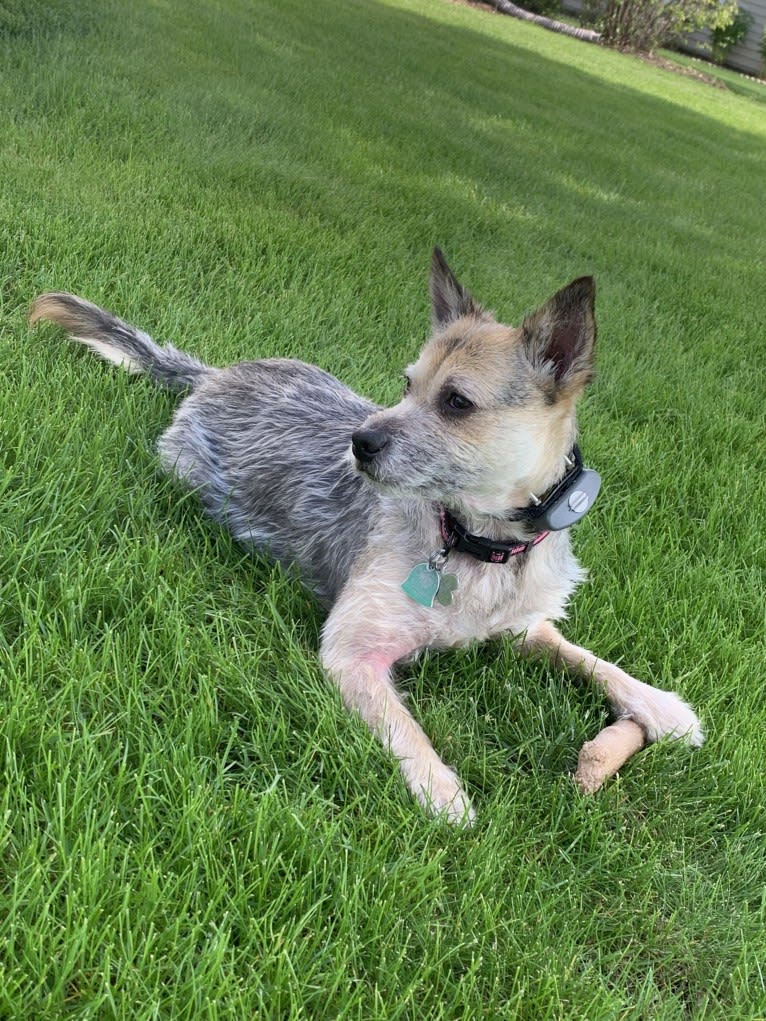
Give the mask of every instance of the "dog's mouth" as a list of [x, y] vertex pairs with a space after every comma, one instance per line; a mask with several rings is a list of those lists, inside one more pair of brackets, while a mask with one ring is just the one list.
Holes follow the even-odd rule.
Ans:
[[480, 460], [475, 460], [470, 464], [446, 457], [432, 446], [428, 457], [425, 450], [386, 430], [362, 427], [353, 434], [347, 454], [348, 460], [358, 474], [377, 491], [390, 496], [427, 503], [443, 504], [458, 510], [462, 508], [473, 515], [508, 518], [513, 508], [508, 501], [508, 491], [493, 478], [488, 483], [482, 476]]
[[378, 491], [387, 494], [416, 500], [444, 502], [453, 499], [459, 491], [469, 488], [475, 481], [471, 473], [452, 462], [440, 463], [438, 458], [425, 459], [423, 452], [413, 446], [408, 447], [402, 444], [386, 430], [363, 428], [353, 434], [348, 452], [348, 457], [355, 470]]
[[349, 460], [358, 474], [378, 491], [391, 495], [415, 495], [409, 487], [381, 476], [380, 466], [377, 462], [360, 460], [350, 451]]
[[352, 434], [349, 452], [349, 457], [358, 473], [362, 475], [377, 487], [389, 492], [393, 489], [381, 475], [381, 465], [390, 443], [390, 439], [387, 434], [380, 430], [362, 427]]
[[347, 456], [347, 461], [357, 474], [363, 478], [366, 484], [371, 484], [377, 491], [391, 495], [413, 495], [411, 488], [404, 485], [398, 480], [393, 480], [387, 477], [380, 460], [367, 457], [360, 457], [352, 444], [348, 449]]
[[434, 478], [417, 477], [417, 480], [403, 478], [399, 475], [389, 474], [384, 463], [375, 460], [367, 461], [358, 459], [350, 452], [349, 459], [357, 473], [378, 492], [386, 495], [428, 503], [435, 502], [440, 503], [453, 502], [457, 495], [457, 488], [454, 482], [441, 482]]

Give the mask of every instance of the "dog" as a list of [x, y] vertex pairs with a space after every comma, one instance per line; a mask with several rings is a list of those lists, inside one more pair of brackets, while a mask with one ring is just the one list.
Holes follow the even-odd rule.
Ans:
[[[573, 280], [515, 328], [502, 324], [460, 283], [436, 247], [430, 273], [432, 335], [406, 373], [403, 397], [393, 408], [377, 407], [316, 366], [277, 357], [215, 369], [170, 345], [160, 346], [145, 333], [85, 300], [66, 293], [44, 293], [32, 304], [30, 324], [49, 319], [105, 359], [134, 373], [146, 373], [160, 386], [187, 393], [157, 445], [163, 469], [197, 492], [206, 511], [238, 540], [296, 568], [328, 611], [320, 645], [320, 660], [350, 710], [356, 711], [397, 760], [410, 791], [426, 809], [455, 823], [471, 824], [475, 811], [456, 773], [442, 761], [394, 686], [393, 667], [429, 648], [449, 648], [508, 634], [520, 653], [546, 657], [595, 681], [617, 716], [635, 719], [650, 742], [672, 736], [700, 746], [704, 732], [694, 711], [674, 693], [656, 689], [565, 639], [554, 625], [584, 573], [571, 553], [568, 526], [591, 501], [595, 483], [581, 484], [585, 472], [576, 445], [576, 402], [592, 377], [595, 339], [595, 284], [591, 276]], [[563, 508], [565, 521], [553, 521]]]

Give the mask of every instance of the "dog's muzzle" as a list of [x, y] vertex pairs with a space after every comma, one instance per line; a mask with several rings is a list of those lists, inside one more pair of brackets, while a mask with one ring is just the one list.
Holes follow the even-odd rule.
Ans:
[[383, 430], [375, 429], [358, 429], [352, 435], [352, 451], [355, 458], [363, 465], [371, 463], [389, 444], [389, 437]]

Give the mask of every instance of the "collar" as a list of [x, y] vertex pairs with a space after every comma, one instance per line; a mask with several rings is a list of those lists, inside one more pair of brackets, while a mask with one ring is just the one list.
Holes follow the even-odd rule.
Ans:
[[527, 543], [516, 542], [508, 543], [475, 535], [468, 532], [445, 508], [440, 508], [441, 535], [445, 545], [445, 553], [453, 550], [466, 553], [483, 562], [499, 564], [504, 564], [512, 557], [525, 553], [542, 541], [549, 533], [545, 531], [540, 533]]
[[597, 472], [585, 467], [577, 444], [566, 459], [567, 467], [563, 476], [541, 497], [530, 494], [532, 503], [517, 512], [509, 520], [525, 520], [541, 529], [529, 542], [503, 542], [471, 534], [444, 508], [440, 509], [441, 536], [445, 544], [443, 554], [453, 550], [466, 553], [484, 562], [504, 564], [511, 557], [525, 553], [544, 539], [550, 532], [567, 528], [578, 521], [590, 509], [599, 491], [601, 481]]

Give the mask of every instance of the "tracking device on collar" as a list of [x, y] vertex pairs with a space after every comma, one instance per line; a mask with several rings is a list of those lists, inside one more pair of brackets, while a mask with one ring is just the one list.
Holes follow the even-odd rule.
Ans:
[[589, 510], [597, 497], [601, 484], [601, 478], [597, 472], [584, 466], [578, 446], [574, 445], [571, 456], [567, 458], [568, 470], [564, 476], [543, 498], [539, 499], [533, 496], [533, 506], [525, 508], [524, 517], [541, 530], [555, 531], [565, 529], [577, 523]]

